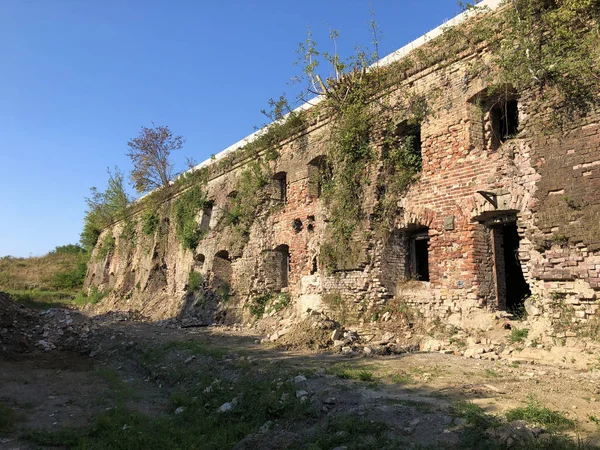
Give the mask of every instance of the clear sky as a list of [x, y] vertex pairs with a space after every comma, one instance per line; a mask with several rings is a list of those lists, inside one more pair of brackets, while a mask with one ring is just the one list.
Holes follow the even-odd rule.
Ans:
[[331, 50], [327, 37], [331, 27], [340, 31], [339, 46], [342, 54], [350, 53], [355, 44], [367, 45], [371, 41], [368, 10], [373, 9], [383, 35], [379, 49], [383, 57], [461, 12], [456, 0], [310, 0], [295, 2], [283, 0], [222, 0], [214, 2], [199, 0], [0, 0], [0, 223], [0, 255], [26, 256], [43, 254], [57, 246], [78, 241], [85, 209], [84, 199], [92, 185], [105, 189], [107, 167], [116, 165], [126, 173], [132, 168], [126, 154], [128, 140], [138, 134], [141, 126], [166, 125], [186, 138], [185, 147], [175, 159], [179, 169], [184, 169], [184, 156], [191, 156], [199, 163], [254, 131], [254, 127], [265, 122], [259, 111], [267, 106], [268, 99], [295, 92], [286, 84], [299, 70], [294, 65], [298, 43], [304, 40], [309, 25], [322, 50]]

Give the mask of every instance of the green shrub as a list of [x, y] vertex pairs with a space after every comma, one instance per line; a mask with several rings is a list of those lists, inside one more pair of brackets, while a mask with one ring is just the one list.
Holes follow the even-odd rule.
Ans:
[[183, 193], [178, 197], [174, 204], [173, 211], [177, 236], [184, 248], [192, 249], [196, 248], [203, 237], [203, 233], [197, 220], [199, 212], [207, 206], [206, 191], [202, 186], [194, 186]]
[[187, 290], [189, 292], [195, 292], [199, 290], [202, 286], [204, 282], [204, 278], [202, 274], [193, 270], [189, 272]]
[[119, 241], [121, 245], [130, 246], [134, 246], [136, 241], [136, 233], [137, 221], [128, 217], [125, 219], [123, 228], [121, 232]]
[[102, 231], [117, 220], [122, 220], [129, 214], [128, 209], [130, 200], [125, 190], [123, 174], [116, 167], [113, 173], [109, 168], [108, 172], [109, 176], [107, 188], [105, 191], [100, 191], [94, 187], [90, 188], [91, 196], [85, 198], [87, 209], [84, 219], [84, 226], [80, 237], [80, 241], [85, 248], [90, 251], [94, 248]]
[[88, 293], [82, 291], [74, 298], [74, 303], [78, 305], [93, 304], [97, 304], [105, 297], [107, 293], [99, 290], [96, 286], [93, 286]]
[[142, 218], [142, 230], [144, 234], [149, 236], [154, 235], [159, 223], [159, 214], [155, 211], [149, 211], [144, 214]]
[[78, 244], [66, 244], [68, 245], [59, 246], [55, 247], [55, 249], [49, 252], [50, 255], [55, 254], [82, 254], [86, 252], [85, 248]]
[[82, 261], [78, 263], [76, 268], [72, 270], [67, 271], [63, 271], [55, 273], [51, 278], [51, 283], [54, 288], [59, 289], [72, 289], [81, 288], [83, 285], [87, 271], [87, 263]]
[[226, 302], [233, 296], [233, 292], [231, 286], [227, 283], [223, 283], [216, 289], [216, 293], [221, 302]]
[[106, 258], [110, 254], [114, 254], [115, 245], [116, 241], [114, 236], [109, 231], [104, 238], [96, 255], [96, 260], [102, 260]]
[[262, 318], [266, 309], [266, 305], [270, 302], [273, 297], [271, 293], [265, 293], [252, 299], [250, 305], [249, 303], [249, 308], [250, 314], [258, 319]]
[[291, 301], [291, 299], [290, 294], [286, 292], [278, 293], [272, 305], [272, 309], [277, 312], [278, 312], [286, 308], [290, 305]]

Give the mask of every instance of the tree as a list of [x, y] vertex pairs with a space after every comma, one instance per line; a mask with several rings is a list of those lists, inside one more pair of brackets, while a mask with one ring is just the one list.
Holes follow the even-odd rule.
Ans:
[[80, 241], [84, 248], [91, 250], [96, 244], [101, 231], [115, 221], [125, 218], [127, 213], [127, 208], [130, 202], [130, 198], [125, 191], [124, 186], [123, 174], [116, 166], [113, 173], [108, 167], [107, 171], [109, 176], [107, 189], [103, 192], [94, 187], [90, 188], [91, 196], [85, 198], [87, 206], [86, 214], [84, 218], [84, 226], [80, 237]]
[[142, 127], [140, 134], [128, 142], [130, 150], [126, 155], [130, 157], [134, 167], [130, 175], [131, 180], [135, 188], [138, 193], [145, 193], [156, 188], [169, 186], [173, 173], [173, 164], [169, 161], [169, 157], [172, 151], [183, 148], [184, 139], [180, 136], [175, 136], [168, 126], [157, 126], [153, 123], [152, 128]]

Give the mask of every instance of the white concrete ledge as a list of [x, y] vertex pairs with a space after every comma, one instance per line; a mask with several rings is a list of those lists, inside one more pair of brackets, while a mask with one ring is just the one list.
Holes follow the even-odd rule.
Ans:
[[[455, 26], [463, 22], [476, 13], [476, 10], [467, 10], [450, 20], [383, 58], [370, 67], [379, 67], [388, 65], [400, 60], [406, 56], [412, 51], [426, 44], [426, 43], [439, 36], [449, 27]], [[185, 173], [205, 167], [223, 158], [232, 152], [255, 140], [259, 135], [267, 129], [271, 125], [268, 125], [235, 143], [189, 170]], [[486, 8], [490, 10], [496, 9], [502, 4], [504, 0], [484, 0], [476, 4], [477, 8]], [[297, 112], [310, 109], [324, 99], [320, 97], [317, 97], [304, 104], [293, 110]]]

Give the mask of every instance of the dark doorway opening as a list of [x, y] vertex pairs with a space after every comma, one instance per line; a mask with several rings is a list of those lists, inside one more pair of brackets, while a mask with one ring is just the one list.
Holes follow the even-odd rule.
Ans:
[[510, 312], [518, 314], [522, 311], [525, 299], [531, 294], [530, 288], [525, 279], [519, 257], [519, 245], [520, 239], [515, 222], [506, 224], [502, 228], [502, 239], [504, 254], [504, 278], [506, 289], [506, 310]]
[[429, 250], [429, 237], [427, 228], [420, 228], [410, 234], [409, 277], [421, 281], [430, 281], [428, 256]]

